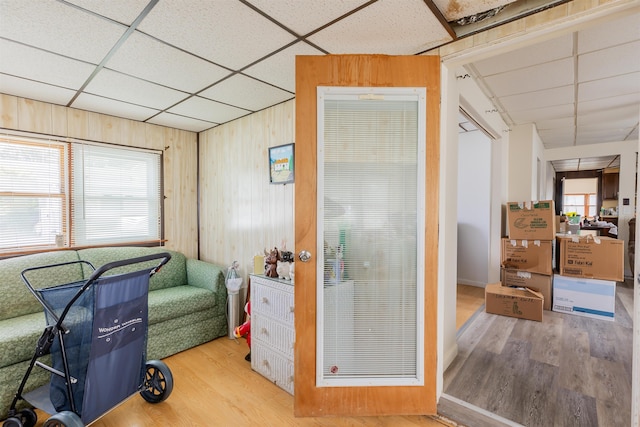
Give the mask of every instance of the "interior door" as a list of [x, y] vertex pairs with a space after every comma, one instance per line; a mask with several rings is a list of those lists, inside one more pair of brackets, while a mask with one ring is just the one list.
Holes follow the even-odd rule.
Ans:
[[[296, 130], [295, 247], [297, 253], [307, 252], [309, 257], [306, 262], [296, 259], [295, 308], [295, 387], [294, 408], [296, 416], [349, 415], [432, 414], [436, 412], [437, 276], [439, 143], [440, 57], [432, 56], [330, 55], [326, 56], [301, 56], [296, 58]], [[346, 299], [358, 293], [358, 283], [327, 292], [323, 301], [318, 301], [319, 289], [326, 285], [325, 274], [328, 259], [321, 250], [325, 242], [318, 242], [318, 224], [322, 228], [327, 212], [337, 208], [325, 194], [318, 193], [319, 181], [325, 171], [317, 168], [324, 163], [318, 157], [318, 102], [317, 93], [320, 86], [371, 87], [413, 87], [426, 89], [426, 125], [424, 130], [426, 147], [421, 153], [426, 167], [420, 179], [424, 180], [424, 194], [419, 195], [424, 201], [423, 218], [415, 223], [420, 227], [412, 230], [417, 240], [422, 240], [424, 249], [417, 260], [411, 266], [424, 285], [415, 302], [419, 308], [420, 354], [418, 355], [420, 380], [403, 382], [363, 382], [359, 384], [323, 382], [317, 366], [318, 342], [318, 317], [319, 303], [325, 305], [325, 313], [344, 309]], [[329, 280], [343, 274], [338, 256], [334, 256], [328, 266]], [[334, 251], [341, 251], [342, 239], [347, 237], [339, 230]], [[349, 340], [342, 334], [338, 346], [349, 348]], [[353, 175], [350, 180], [361, 179]], [[323, 216], [318, 216], [319, 206]]]

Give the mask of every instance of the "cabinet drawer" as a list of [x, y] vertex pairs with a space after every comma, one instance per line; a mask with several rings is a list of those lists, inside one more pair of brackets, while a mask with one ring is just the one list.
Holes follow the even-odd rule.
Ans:
[[252, 369], [265, 377], [284, 390], [293, 395], [294, 393], [294, 370], [292, 361], [269, 349], [262, 343], [258, 340], [252, 341], [251, 360]]
[[285, 325], [267, 317], [259, 313], [255, 313], [251, 319], [252, 338], [257, 338], [293, 359], [294, 331], [290, 325]]
[[[284, 289], [280, 289], [260, 283], [256, 283], [260, 286], [252, 286], [251, 305], [252, 314], [263, 314], [285, 323], [293, 325], [294, 315], [294, 306], [292, 289], [288, 293]], [[289, 285], [280, 285], [287, 286], [292, 287]]]

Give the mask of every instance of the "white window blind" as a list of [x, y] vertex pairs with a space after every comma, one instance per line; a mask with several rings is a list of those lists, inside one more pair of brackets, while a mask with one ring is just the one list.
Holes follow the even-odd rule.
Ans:
[[97, 246], [106, 244], [135, 243], [161, 240], [161, 152], [101, 144], [48, 140], [34, 136], [7, 134], [0, 137], [0, 252], [19, 252], [57, 247]]
[[[424, 91], [410, 88], [390, 89], [374, 88], [376, 95], [364, 93], [349, 95], [334, 94], [330, 88], [326, 94], [320, 88], [318, 108], [323, 110], [318, 137], [318, 240], [322, 263], [318, 276], [318, 326], [317, 385], [322, 386], [410, 385], [423, 383], [423, 277], [417, 260], [424, 255], [424, 219]], [[419, 92], [423, 94], [421, 106]]]
[[149, 241], [160, 239], [160, 154], [152, 152], [99, 145], [82, 144], [74, 143], [72, 149], [72, 245], [76, 246]]
[[66, 144], [53, 141], [0, 137], [0, 252], [21, 249], [34, 249], [56, 245], [56, 235], [62, 235], [65, 231], [66, 192], [65, 188], [66, 178], [65, 172]]

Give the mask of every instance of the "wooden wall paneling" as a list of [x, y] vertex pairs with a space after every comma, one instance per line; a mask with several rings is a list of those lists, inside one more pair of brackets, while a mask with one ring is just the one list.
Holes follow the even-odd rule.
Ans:
[[89, 139], [89, 120], [88, 118], [89, 112], [82, 110], [71, 108], [67, 108], [67, 136], [80, 139]]
[[[121, 134], [119, 140], [123, 143], [127, 145], [139, 144], [141, 148], [150, 148], [146, 140], [146, 128], [147, 124], [133, 120], [122, 120], [121, 124], [120, 129]], [[163, 149], [161, 148], [154, 148], [157, 149]]]
[[52, 135], [68, 136], [68, 120], [67, 116], [69, 108], [58, 105], [52, 105]]
[[237, 259], [241, 265], [241, 273], [245, 276], [253, 271], [252, 263], [254, 255], [266, 248], [280, 247], [282, 240], [286, 240], [288, 249], [293, 249], [293, 185], [270, 185], [269, 180], [268, 147], [292, 142], [294, 109], [293, 100], [200, 133], [200, 163], [201, 167], [200, 182], [200, 238], [200, 258], [225, 264]]
[[23, 98], [18, 98], [18, 129], [23, 131], [39, 133], [50, 135], [52, 132], [52, 104], [32, 100]]
[[[425, 232], [425, 258], [418, 264], [424, 268], [425, 288], [424, 375], [426, 384], [421, 387], [315, 387], [316, 340], [316, 284], [314, 263], [300, 264], [296, 267], [295, 320], [296, 335], [295, 362], [295, 413], [299, 416], [334, 415], [349, 414], [355, 415], [422, 414], [436, 413], [437, 286], [438, 234], [438, 221], [427, 220]], [[440, 60], [438, 56], [333, 55], [321, 56], [297, 56], [296, 61], [296, 164], [299, 170], [315, 171], [316, 159], [317, 103], [316, 86], [356, 86], [371, 87], [380, 86], [427, 87], [426, 141], [426, 219], [438, 218], [440, 107]], [[296, 178], [296, 203], [295, 207], [296, 229], [296, 248], [314, 251], [317, 246], [316, 224], [316, 173], [297, 173]]]
[[165, 236], [169, 248], [178, 250], [187, 256], [197, 258], [197, 239], [192, 238], [197, 234], [197, 196], [196, 192], [197, 176], [197, 170], [193, 166], [197, 160], [196, 134], [169, 128], [164, 128], [164, 142], [168, 148], [165, 151], [164, 171], [165, 177], [164, 182], [166, 199], [165, 204]]
[[0, 127], [11, 129], [16, 129], [18, 126], [18, 97], [2, 94], [0, 94]]
[[4, 128], [91, 141], [111, 143], [128, 146], [161, 150], [165, 149], [165, 140], [169, 140], [174, 149], [163, 156], [165, 173], [163, 185], [172, 197], [165, 207], [165, 236], [171, 237], [166, 247], [182, 252], [189, 257], [197, 257], [197, 200], [196, 193], [197, 137], [196, 133], [169, 128], [46, 103], [7, 95], [0, 94], [0, 126]]
[[217, 215], [217, 194], [216, 189], [217, 155], [214, 144], [215, 136], [220, 130], [215, 129], [199, 134], [199, 155], [200, 175], [199, 179], [200, 191], [199, 198], [200, 220], [200, 237], [199, 241], [200, 249], [200, 258], [207, 261], [213, 262], [213, 249], [215, 246], [214, 237], [217, 233], [216, 221]]

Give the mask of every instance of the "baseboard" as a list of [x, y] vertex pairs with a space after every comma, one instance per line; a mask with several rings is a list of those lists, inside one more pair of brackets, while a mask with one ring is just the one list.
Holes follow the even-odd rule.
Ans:
[[443, 358], [443, 372], [445, 372], [450, 365], [458, 354], [458, 346], [456, 342], [455, 344], [451, 346], [452, 347], [447, 350], [446, 350], [444, 355]]
[[438, 414], [456, 422], [461, 427], [465, 426], [472, 427], [525, 427], [520, 424], [512, 421], [454, 397], [444, 393], [440, 397], [437, 407]]
[[486, 284], [486, 282], [482, 282], [470, 280], [465, 279], [457, 278], [457, 283], [459, 284], [472, 286], [476, 287], [485, 288]]

